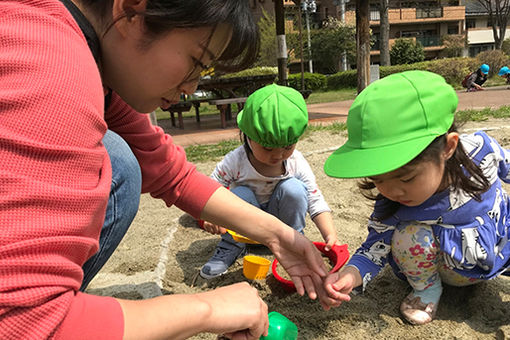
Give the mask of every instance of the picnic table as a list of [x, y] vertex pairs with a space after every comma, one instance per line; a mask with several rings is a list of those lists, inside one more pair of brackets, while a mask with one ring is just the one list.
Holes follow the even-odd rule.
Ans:
[[237, 104], [237, 113], [243, 108], [247, 97], [256, 90], [266, 85], [274, 82], [276, 75], [264, 75], [237, 77], [201, 79], [196, 90], [212, 93], [214, 97], [208, 98], [199, 98], [183, 100], [176, 104], [171, 105], [166, 111], [170, 112], [173, 126], [176, 126], [175, 121], [175, 113], [178, 117], [179, 128], [184, 129], [183, 122], [182, 113], [190, 110], [193, 105], [195, 109], [196, 122], [200, 122], [199, 108], [202, 102], [207, 102], [211, 105], [215, 105], [219, 111], [221, 127], [226, 128], [227, 121], [232, 119], [232, 104]]

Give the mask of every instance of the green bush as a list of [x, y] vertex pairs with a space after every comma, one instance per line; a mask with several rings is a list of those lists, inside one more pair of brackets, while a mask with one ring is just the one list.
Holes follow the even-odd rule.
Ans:
[[[304, 72], [304, 81], [305, 89], [314, 91], [318, 90], [322, 90], [326, 88], [326, 76], [322, 74], [318, 73], [312, 73]], [[301, 73], [294, 74], [290, 74], [288, 77], [288, 85], [298, 90], [302, 90], [301, 81]]]
[[221, 78], [241, 77], [248, 76], [269, 75], [267, 74], [278, 75], [278, 67], [260, 66], [256, 67], [247, 69], [234, 73], [229, 73], [221, 76]]
[[505, 54], [510, 56], [510, 38], [508, 38], [504, 40], [502, 44], [502, 50]]
[[395, 65], [400, 64], [409, 64], [419, 62], [424, 60], [425, 56], [423, 47], [421, 43], [408, 38], [400, 38], [396, 39], [394, 44], [391, 48], [390, 53], [391, 64]]
[[[444, 77], [446, 81], [454, 87], [458, 89], [461, 85], [461, 82], [467, 74], [478, 67], [478, 61], [474, 58], [449, 58], [439, 59], [410, 64], [406, 64], [387, 66], [381, 66], [379, 69], [380, 73], [379, 77], [383, 78], [391, 74], [412, 70], [423, 70], [436, 73]], [[357, 70], [350, 70], [343, 72], [339, 72], [333, 75], [327, 77], [327, 88], [330, 90], [353, 87], [357, 87]]]
[[476, 57], [478, 64], [475, 69], [484, 63], [489, 65], [490, 67], [489, 73], [489, 77], [491, 77], [498, 74], [499, 70], [502, 66], [508, 66], [509, 57], [501, 50], [490, 50], [479, 53]]
[[457, 58], [448, 58], [431, 61], [427, 67], [427, 70], [439, 74], [444, 77], [447, 82], [454, 87], [458, 88], [461, 87], [461, 83], [465, 76], [471, 72], [476, 68], [476, 60], [473, 58], [464, 58], [461, 57]]
[[343, 88], [357, 88], [357, 70], [349, 70], [347, 71], [340, 72], [327, 76], [327, 90], [335, 90]]

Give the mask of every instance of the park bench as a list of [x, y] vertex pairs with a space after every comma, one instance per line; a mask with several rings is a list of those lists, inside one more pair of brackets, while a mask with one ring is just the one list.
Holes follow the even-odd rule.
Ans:
[[209, 105], [215, 105], [220, 112], [221, 124], [221, 128], [226, 128], [226, 124], [227, 120], [232, 120], [231, 107], [232, 104], [237, 104], [238, 112], [242, 110], [246, 101], [247, 97], [237, 97], [235, 98], [229, 98], [221, 99], [209, 100]]
[[182, 113], [190, 110], [192, 105], [193, 105], [192, 102], [182, 101], [181, 102], [174, 104], [170, 105], [170, 107], [164, 110], [170, 113], [171, 121], [173, 127], [176, 127], [175, 114], [176, 113], [177, 113], [178, 119], [178, 127], [181, 129], [185, 128], [184, 127]]

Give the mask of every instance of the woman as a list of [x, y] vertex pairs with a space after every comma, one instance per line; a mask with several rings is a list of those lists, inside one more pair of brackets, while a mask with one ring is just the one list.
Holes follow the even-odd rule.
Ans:
[[181, 93], [190, 94], [195, 91], [201, 69], [214, 62], [219, 67], [234, 69], [246, 66], [256, 54], [257, 33], [246, 2], [237, 0], [183, 1], [155, 0], [71, 0], [4, 0], [0, 9], [0, 81], [2, 185], [0, 239], [0, 338], [117, 339], [186, 338], [200, 332], [222, 333], [235, 338], [256, 339], [267, 330], [267, 306], [248, 284], [239, 284], [199, 294], [164, 296], [142, 302], [92, 296], [81, 292], [113, 252], [136, 214], [140, 191], [162, 199], [170, 206], [174, 204], [194, 216], [231, 228], [268, 246], [291, 274], [301, 294], [306, 290], [311, 298], [319, 296], [324, 309], [334, 304], [320, 287], [325, 270], [320, 256], [312, 244], [286, 225], [237, 198], [187, 163], [183, 149], [173, 144], [171, 137], [152, 125], [146, 112], [177, 102]]

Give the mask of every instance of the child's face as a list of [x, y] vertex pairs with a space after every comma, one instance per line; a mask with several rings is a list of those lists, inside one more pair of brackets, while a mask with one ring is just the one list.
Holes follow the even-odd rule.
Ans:
[[391, 200], [407, 206], [419, 206], [436, 193], [445, 189], [449, 185], [443, 181], [446, 161], [453, 156], [458, 144], [459, 136], [457, 132], [447, 133], [445, 147], [438, 157], [438, 161], [424, 160], [416, 164], [409, 164], [388, 173], [376, 176], [369, 177], [381, 194]]
[[281, 164], [282, 162], [290, 157], [294, 151], [296, 144], [289, 145], [283, 148], [268, 148], [263, 146], [257, 143], [252, 140], [248, 140], [254, 157], [260, 162], [264, 164], [269, 166], [273, 166]]
[[391, 200], [407, 206], [418, 206], [424, 202], [440, 189], [444, 172], [444, 164], [440, 164], [430, 161], [424, 161], [412, 167], [406, 166], [385, 174], [369, 177], [373, 182], [380, 193], [387, 198]]

